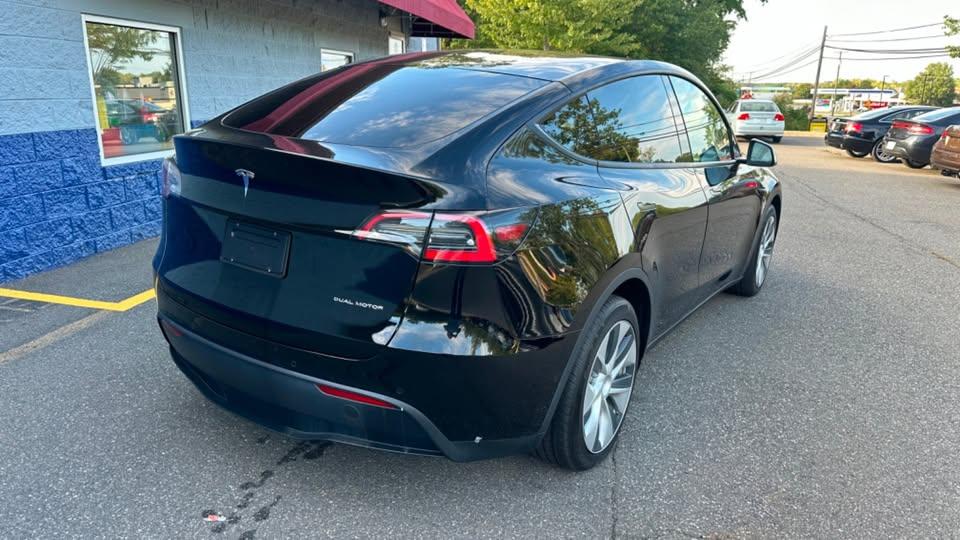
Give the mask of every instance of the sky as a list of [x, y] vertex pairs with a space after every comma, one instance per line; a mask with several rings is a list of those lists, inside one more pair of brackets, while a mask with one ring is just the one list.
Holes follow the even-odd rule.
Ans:
[[[960, 36], [942, 37], [942, 28], [935, 26], [904, 31], [855, 36], [838, 36], [842, 34], [882, 31], [942, 22], [944, 14], [960, 19], [960, 0], [769, 0], [765, 5], [759, 0], [743, 0], [748, 20], [738, 22], [723, 62], [731, 67], [734, 80], [747, 79], [753, 71], [754, 82], [813, 82], [816, 74], [818, 51], [805, 56], [810, 50], [819, 47], [824, 25], [828, 25], [828, 36], [834, 35], [833, 44], [841, 47], [865, 49], [912, 49], [941, 47], [948, 43], [960, 46]], [[895, 54], [875, 54], [846, 51], [840, 69], [840, 78], [883, 78], [903, 81], [914, 78], [928, 63], [946, 61], [952, 65], [956, 74], [960, 78], [960, 59], [934, 58], [858, 61], [853, 58], [889, 58]], [[837, 50], [825, 50], [821, 80], [831, 87], [838, 71]], [[927, 39], [891, 41], [876, 40], [935, 36]], [[770, 77], [757, 79], [762, 74]]]

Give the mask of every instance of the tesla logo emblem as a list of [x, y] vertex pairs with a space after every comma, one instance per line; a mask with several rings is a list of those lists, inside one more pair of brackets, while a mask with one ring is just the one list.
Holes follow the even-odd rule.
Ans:
[[255, 173], [251, 171], [242, 168], [240, 169], [236, 169], [235, 173], [242, 178], [243, 182], [244, 190], [244, 198], [246, 198], [249, 186], [250, 181], [255, 177]]

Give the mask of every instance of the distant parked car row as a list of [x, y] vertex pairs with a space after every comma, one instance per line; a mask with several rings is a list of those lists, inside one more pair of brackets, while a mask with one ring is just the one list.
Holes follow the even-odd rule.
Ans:
[[924, 106], [899, 106], [865, 112], [848, 119], [834, 119], [824, 138], [826, 145], [843, 149], [852, 157], [861, 158], [869, 154], [878, 162], [887, 163], [901, 161], [909, 167], [918, 169], [930, 165], [948, 176], [956, 176], [960, 170], [960, 107], [940, 108]]

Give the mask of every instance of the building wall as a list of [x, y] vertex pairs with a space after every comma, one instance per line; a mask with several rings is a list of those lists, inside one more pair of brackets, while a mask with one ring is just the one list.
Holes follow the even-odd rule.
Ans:
[[91, 90], [84, 47], [81, 13], [181, 27], [183, 67], [191, 124], [195, 126], [243, 102], [286, 83], [320, 71], [320, 48], [354, 52], [356, 61], [386, 55], [389, 32], [402, 32], [397, 17], [386, 27], [380, 26], [380, 3], [370, 0], [0, 0], [0, 249], [0, 283], [160, 233], [159, 160], [106, 167], [101, 166]]

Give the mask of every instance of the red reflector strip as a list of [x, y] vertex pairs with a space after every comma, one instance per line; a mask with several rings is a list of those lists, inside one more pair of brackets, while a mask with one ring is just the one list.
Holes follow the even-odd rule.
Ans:
[[181, 331], [171, 324], [166, 321], [162, 320], [161, 323], [164, 328], [171, 334], [175, 337], [180, 337], [183, 335]]
[[317, 389], [327, 395], [363, 404], [390, 409], [397, 409], [398, 407], [388, 402], [366, 395], [326, 385], [316, 384]]

